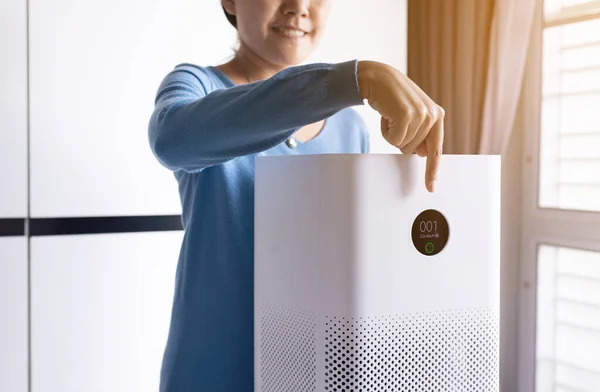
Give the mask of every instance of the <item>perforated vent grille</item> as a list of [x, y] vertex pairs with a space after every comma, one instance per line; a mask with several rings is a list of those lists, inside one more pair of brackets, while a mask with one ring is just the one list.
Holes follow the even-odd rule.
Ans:
[[326, 319], [325, 356], [325, 390], [331, 392], [446, 391], [477, 392], [494, 392], [499, 390], [498, 377], [498, 319], [484, 309], [470, 311], [440, 312], [398, 316], [353, 319], [331, 317]]
[[316, 391], [316, 319], [312, 314], [299, 310], [292, 310], [274, 305], [262, 305], [261, 348], [261, 365], [262, 391], [267, 392], [311, 392]]

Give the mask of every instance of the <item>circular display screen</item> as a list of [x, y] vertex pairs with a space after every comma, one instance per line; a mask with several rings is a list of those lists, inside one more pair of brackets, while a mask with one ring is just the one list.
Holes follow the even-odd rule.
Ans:
[[430, 209], [422, 212], [417, 216], [412, 226], [412, 240], [415, 247], [421, 254], [428, 256], [432, 256], [437, 254], [443, 250], [447, 243], [449, 236], [449, 226], [447, 221], [443, 214], [436, 210]]

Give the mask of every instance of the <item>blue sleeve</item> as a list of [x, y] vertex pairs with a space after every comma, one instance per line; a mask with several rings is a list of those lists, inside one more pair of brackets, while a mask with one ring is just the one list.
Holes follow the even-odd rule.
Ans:
[[359, 91], [356, 72], [357, 60], [335, 64], [312, 64], [289, 68], [264, 81], [213, 91], [210, 78], [198, 68], [193, 72], [189, 67], [174, 70], [163, 81], [157, 94], [154, 111], [151, 115], [148, 132], [150, 144], [153, 152], [162, 165], [172, 170], [195, 171], [239, 157], [264, 151], [284, 141], [302, 126], [325, 119], [347, 107], [363, 104]]

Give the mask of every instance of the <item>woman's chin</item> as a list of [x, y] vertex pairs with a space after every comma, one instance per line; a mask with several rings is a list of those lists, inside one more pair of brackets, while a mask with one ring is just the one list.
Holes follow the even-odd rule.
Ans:
[[275, 62], [280, 65], [286, 67], [294, 66], [302, 64], [306, 59], [310, 56], [311, 52], [303, 51], [278, 51], [277, 55], [273, 57], [277, 59]]

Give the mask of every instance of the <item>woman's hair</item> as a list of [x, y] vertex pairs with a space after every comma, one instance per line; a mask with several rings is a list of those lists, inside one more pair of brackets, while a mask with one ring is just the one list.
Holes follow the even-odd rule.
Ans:
[[230, 24], [237, 29], [237, 19], [235, 15], [230, 14], [226, 11], [224, 7], [223, 6], [223, 10]]

